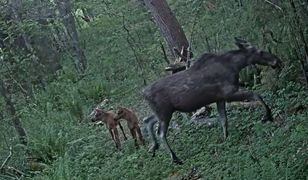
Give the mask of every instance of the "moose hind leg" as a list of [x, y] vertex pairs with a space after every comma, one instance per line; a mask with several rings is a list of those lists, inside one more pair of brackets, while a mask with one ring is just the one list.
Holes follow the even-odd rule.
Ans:
[[154, 126], [156, 122], [157, 124], [157, 117], [154, 115], [153, 115], [149, 117], [144, 120], [144, 122], [146, 126], [146, 128], [152, 140], [152, 145], [149, 150], [149, 151], [153, 153], [152, 156], [153, 158], [155, 155], [156, 150], [160, 147], [159, 146], [156, 136], [154, 132]]
[[225, 101], [219, 101], [215, 104], [217, 104], [217, 109], [219, 114], [219, 118], [223, 129], [224, 138], [225, 140], [228, 136], [228, 124], [226, 112], [226, 107], [225, 109], [226, 104]]
[[167, 138], [167, 132], [169, 124], [170, 119], [171, 117], [166, 121], [160, 121], [159, 124], [159, 131], [160, 135], [159, 133], [162, 142], [164, 146], [169, 152], [174, 163], [179, 164], [183, 164], [183, 162], [177, 157], [175, 153], [171, 148], [168, 142], [166, 136]]

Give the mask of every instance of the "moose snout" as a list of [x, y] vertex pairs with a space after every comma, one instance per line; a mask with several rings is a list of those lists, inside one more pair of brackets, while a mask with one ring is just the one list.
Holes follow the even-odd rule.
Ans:
[[284, 65], [281, 60], [276, 60], [272, 63], [271, 67], [274, 69], [279, 68], [277, 69], [281, 69], [285, 66]]
[[98, 120], [94, 117], [92, 117], [90, 118], [91, 122], [96, 122]]

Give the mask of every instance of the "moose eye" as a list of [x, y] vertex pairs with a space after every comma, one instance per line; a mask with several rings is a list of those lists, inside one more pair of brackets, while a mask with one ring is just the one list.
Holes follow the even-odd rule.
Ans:
[[98, 111], [96, 111], [94, 115], [97, 116], [101, 115], [102, 113]]

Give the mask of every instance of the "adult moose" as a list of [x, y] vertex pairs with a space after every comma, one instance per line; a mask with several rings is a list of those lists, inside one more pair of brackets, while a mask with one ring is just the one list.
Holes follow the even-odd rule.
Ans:
[[173, 161], [178, 164], [182, 163], [170, 147], [166, 138], [169, 124], [172, 115], [174, 111], [186, 112], [190, 112], [211, 103], [216, 103], [223, 131], [224, 139], [228, 137], [228, 126], [225, 106], [226, 102], [250, 100], [256, 100], [261, 103], [265, 110], [265, 115], [261, 122], [271, 121], [273, 120], [271, 111], [260, 96], [253, 92], [239, 88], [239, 71], [249, 65], [257, 64], [274, 67], [278, 67], [283, 64], [280, 59], [271, 53], [260, 50], [254, 47], [247, 41], [235, 38], [235, 43], [239, 48], [239, 50], [232, 50], [220, 55], [212, 54], [204, 54], [188, 69], [168, 76], [161, 79], [146, 87], [143, 91], [144, 97], [155, 114], [144, 120], [153, 142], [152, 150], [155, 157], [155, 152], [158, 148], [158, 143], [154, 133], [153, 127], [156, 122], [159, 121], [158, 133], [164, 146], [169, 152]]

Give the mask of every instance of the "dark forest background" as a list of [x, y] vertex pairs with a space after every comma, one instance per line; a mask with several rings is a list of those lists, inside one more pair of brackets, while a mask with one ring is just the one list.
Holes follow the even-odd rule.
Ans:
[[[105, 127], [95, 125], [89, 121], [89, 115], [95, 106], [105, 99], [110, 99], [106, 109], [115, 109], [119, 106], [129, 107], [136, 112], [143, 127], [142, 119], [152, 113], [141, 96], [142, 89], [148, 84], [169, 74], [163, 69], [174, 60], [174, 52], [160, 26], [153, 17], [153, 12], [147, 4], [148, 0], [105, 0], [101, 1], [91, 0], [0, 0], [0, 172], [0, 179], [192, 179], [306, 179], [308, 175], [308, 132], [307, 128], [308, 110], [308, 0], [302, 0], [232, 0], [167, 0], [167, 5], [173, 13], [184, 33], [195, 60], [204, 52], [221, 53], [237, 48], [234, 44], [234, 37], [243, 37], [259, 48], [269, 51], [281, 58], [285, 67], [279, 72], [267, 67], [253, 66], [244, 69], [240, 75], [242, 85], [261, 94], [272, 109], [275, 121], [266, 125], [260, 123], [262, 111], [260, 107], [244, 107], [237, 104], [228, 106], [228, 111], [230, 122], [230, 138], [222, 143], [221, 126], [216, 122], [210, 127], [203, 123], [192, 123], [189, 117], [176, 113], [173, 118], [174, 125], [169, 134], [169, 140], [178, 154], [184, 161], [184, 165], [180, 166], [173, 165], [163, 149], [159, 150], [157, 157], [152, 158], [146, 147], [136, 150], [132, 139], [122, 142], [123, 150], [116, 153], [114, 145]], [[217, 118], [217, 113], [214, 107], [209, 118]]]

